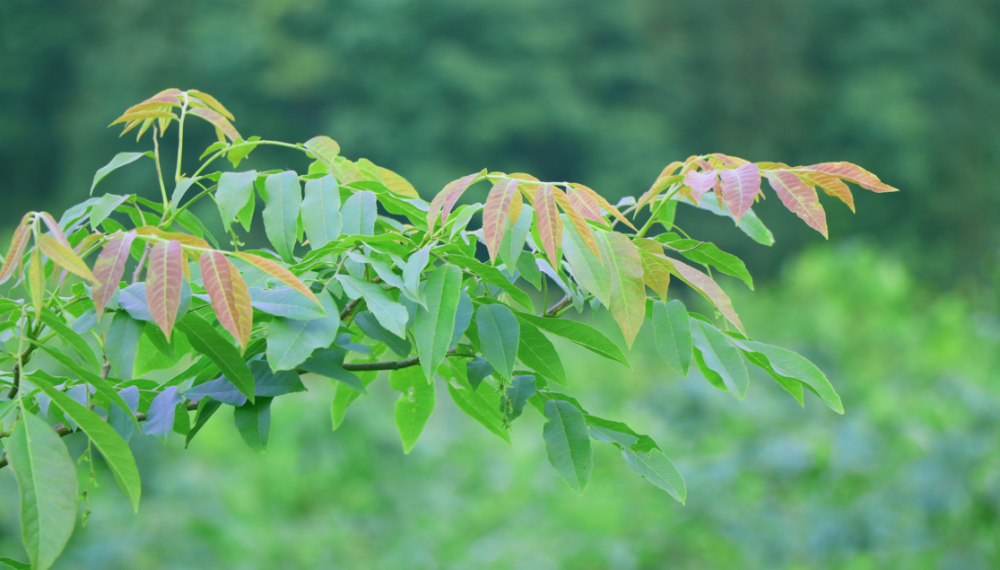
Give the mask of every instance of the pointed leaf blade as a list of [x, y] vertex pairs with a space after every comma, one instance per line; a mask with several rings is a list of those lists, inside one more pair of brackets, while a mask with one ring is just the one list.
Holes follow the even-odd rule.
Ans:
[[297, 222], [301, 208], [302, 200], [302, 191], [297, 174], [293, 171], [287, 171], [268, 176], [265, 181], [265, 189], [263, 218], [266, 235], [278, 254], [286, 261], [291, 262], [293, 252], [297, 239]]
[[692, 354], [692, 342], [691, 331], [688, 314], [684, 305], [679, 300], [673, 300], [668, 303], [654, 302], [652, 320], [654, 329], [657, 351], [670, 367], [683, 376], [687, 376]]
[[515, 367], [519, 344], [519, 325], [517, 319], [508, 307], [500, 304], [493, 305], [481, 305], [476, 311], [476, 317], [478, 333], [483, 354], [496, 371], [508, 381], [512, 380], [513, 371]]
[[320, 179], [307, 181], [305, 188], [305, 197], [302, 203], [301, 217], [305, 232], [311, 249], [316, 250], [340, 236], [343, 225], [340, 210], [340, 196], [338, 184], [334, 176], [329, 175]]
[[643, 323], [645, 314], [645, 292], [642, 263], [637, 248], [627, 236], [621, 233], [600, 231], [601, 245], [607, 259], [611, 280], [609, 308], [623, 332], [628, 347], [631, 347]]
[[192, 347], [198, 352], [208, 357], [222, 371], [223, 375], [239, 389], [250, 401], [254, 401], [254, 378], [236, 347], [231, 344], [205, 319], [193, 312], [187, 314], [177, 323], [177, 327], [188, 339]]
[[118, 290], [118, 285], [124, 273], [125, 265], [128, 260], [131, 246], [137, 234], [134, 230], [127, 233], [114, 235], [105, 245], [94, 266], [93, 273], [97, 281], [92, 293], [96, 313], [99, 321], [103, 313], [104, 309]]
[[150, 313], [156, 323], [169, 341], [177, 318], [181, 300], [181, 290], [183, 282], [183, 254], [180, 242], [172, 240], [168, 242], [158, 242], [150, 249], [148, 270], [146, 281], [146, 298]]
[[552, 266], [558, 269], [559, 265], [559, 251], [561, 244], [563, 231], [561, 219], [557, 211], [552, 184], [542, 184], [535, 193], [533, 205], [536, 213], [536, 226], [542, 242], [542, 246]]
[[424, 288], [425, 306], [418, 307], [413, 329], [417, 352], [427, 383], [431, 382], [438, 367], [444, 359], [453, 334], [458, 306], [462, 275], [461, 270], [455, 265], [441, 265], [432, 272]]
[[828, 232], [825, 212], [820, 204], [815, 189], [806, 184], [793, 172], [784, 170], [770, 170], [764, 172], [770, 184], [786, 207], [806, 222], [809, 226], [818, 231], [824, 236], [828, 238]]
[[582, 494], [586, 487], [592, 471], [592, 452], [589, 434], [584, 416], [577, 407], [566, 401], [547, 400], [544, 407], [544, 414], [547, 420], [543, 429], [543, 437], [546, 443], [548, 458], [551, 464], [577, 493]]
[[751, 163], [740, 165], [735, 169], [728, 169], [720, 171], [722, 197], [737, 223], [753, 204], [755, 196], [760, 193], [761, 177], [758, 165]]
[[404, 453], [408, 454], [417, 442], [421, 433], [435, 406], [435, 391], [432, 383], [428, 383], [420, 369], [416, 367], [411, 367], [392, 371], [389, 378], [391, 389], [402, 392], [394, 407], [394, 417], [404, 449]]

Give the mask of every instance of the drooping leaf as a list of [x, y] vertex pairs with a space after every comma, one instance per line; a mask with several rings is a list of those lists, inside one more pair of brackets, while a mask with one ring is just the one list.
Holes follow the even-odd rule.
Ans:
[[714, 187], [718, 180], [718, 172], [713, 170], [705, 172], [698, 172], [693, 170], [687, 172], [683, 181], [691, 190], [691, 197], [697, 203], [701, 201], [702, 197]]
[[235, 173], [231, 172], [223, 173], [219, 179], [215, 194], [215, 198], [223, 225], [224, 231], [228, 231], [233, 221], [247, 204], [253, 202], [253, 191], [254, 183], [258, 176], [256, 171]]
[[577, 282], [590, 292], [605, 306], [609, 306], [611, 301], [611, 278], [608, 268], [607, 259], [602, 259], [590, 252], [585, 245], [576, 228], [570, 225], [564, 225], [563, 252]]
[[177, 386], [169, 386], [157, 395], [151, 402], [147, 411], [147, 419], [144, 425], [144, 433], [157, 437], [166, 442], [173, 430], [177, 408], [183, 401], [183, 397], [179, 394]]
[[97, 281], [92, 293], [97, 318], [100, 319], [107, 304], [118, 290], [118, 285], [124, 273], [125, 265], [128, 259], [131, 246], [136, 236], [135, 230], [126, 233], [113, 235], [105, 245], [94, 265], [93, 273]]
[[457, 344], [468, 329], [474, 314], [474, 308], [470, 297], [467, 291], [461, 290], [459, 296], [459, 301], [456, 313], [455, 324], [451, 340], [451, 344]]
[[254, 402], [248, 402], [234, 409], [234, 418], [235, 424], [242, 438], [252, 450], [262, 453], [266, 451], [269, 436], [270, 422], [270, 408], [273, 397], [260, 397]]
[[546, 445], [549, 461], [576, 492], [582, 494], [586, 487], [592, 471], [592, 452], [589, 434], [584, 416], [576, 406], [566, 401], [547, 400], [543, 411], [547, 421], [543, 429], [543, 435]]
[[280, 257], [286, 261], [291, 262], [297, 236], [296, 233], [297, 223], [302, 203], [302, 191], [297, 174], [293, 170], [267, 176], [265, 183], [265, 189], [263, 217], [266, 235]]
[[306, 320], [296, 320], [280, 318], [271, 319], [267, 337], [267, 360], [273, 370], [291, 370], [307, 359], [314, 350], [330, 346], [336, 339], [336, 335], [340, 324], [339, 311], [335, 303], [328, 293], [320, 293], [323, 308], [327, 316], [321, 318]]
[[535, 193], [533, 203], [536, 214], [536, 225], [541, 240], [541, 244], [553, 268], [559, 266], [559, 251], [561, 246], [563, 230], [562, 222], [557, 209], [554, 194], [554, 187], [550, 184], [542, 184]]
[[209, 107], [230, 120], [235, 120], [232, 114], [217, 100], [213, 96], [201, 91], [192, 89], [187, 91], [188, 95], [195, 97], [205, 103]]
[[625, 447], [622, 451], [626, 464], [630, 469], [648, 480], [654, 485], [669, 493], [673, 498], [682, 504], [686, 502], [686, 486], [682, 476], [670, 460], [659, 450], [655, 449], [648, 452], [636, 452]]
[[221, 251], [211, 251], [202, 255], [198, 261], [205, 290], [211, 299], [212, 307], [220, 323], [237, 341], [243, 351], [248, 344], [252, 325], [252, 311], [250, 294], [246, 292], [246, 298], [235, 293], [237, 289], [247, 290], [247, 286], [237, 270]]
[[[766, 246], [772, 246], [775, 240], [773, 235], [767, 227], [761, 222], [752, 209], [747, 211], [738, 223], [736, 227], [757, 242]], [[733, 217], [731, 213], [722, 207], [715, 195], [710, 193], [703, 196], [702, 200], [696, 204], [687, 200], [684, 202], [693, 204], [700, 209], [712, 212], [714, 215]]]
[[497, 304], [493, 305], [481, 305], [476, 311], [477, 328], [481, 347], [483, 354], [496, 371], [504, 378], [510, 381], [515, 367], [519, 344], [519, 325], [516, 317], [506, 305]]
[[215, 401], [226, 404], [238, 407], [243, 405], [247, 401], [247, 397], [240, 392], [225, 376], [220, 376], [219, 378], [193, 386], [184, 391], [184, 396], [189, 399], [194, 400], [210, 398]]
[[449, 395], [459, 409], [509, 444], [511, 442], [509, 431], [503, 426], [504, 415], [499, 411], [498, 398], [489, 397], [477, 392], [469, 382], [465, 366], [447, 362], [440, 368], [441, 374], [446, 377]]
[[358, 394], [367, 394], [366, 385], [369, 381], [343, 368], [343, 362], [347, 351], [339, 349], [318, 349], [304, 362], [299, 366], [308, 372], [323, 376], [349, 387]]
[[599, 236], [601, 246], [607, 260], [611, 279], [609, 308], [621, 328], [628, 347], [630, 348], [642, 325], [645, 313], [645, 292], [642, 263], [637, 248], [627, 236], [621, 233], [600, 231]]
[[575, 229], [582, 242], [590, 251], [594, 255], [601, 259], [601, 254], [596, 242], [593, 232], [583, 216], [574, 207], [566, 194], [559, 188], [553, 186], [553, 196], [556, 202], [563, 211], [565, 215]]
[[442, 225], [446, 222], [451, 211], [457, 201], [469, 186], [481, 176], [485, 174], [485, 170], [462, 177], [447, 184], [435, 197], [432, 201], [428, 210], [427, 214], [428, 232], [433, 230], [440, 214], [440, 221]]
[[527, 323], [522, 323], [520, 328], [518, 352], [517, 357], [527, 366], [545, 378], [564, 386], [568, 385], [566, 374], [559, 355], [551, 341], [536, 327]]
[[529, 296], [514, 284], [499, 270], [469, 257], [457, 255], [449, 255], [448, 261], [470, 271], [487, 283], [504, 291], [514, 302], [528, 310], [533, 310], [533, 305]]
[[329, 168], [334, 167], [336, 163], [335, 159], [340, 154], [340, 147], [338, 143], [329, 137], [323, 136], [318, 136], [310, 139], [304, 145], [316, 159]]
[[[694, 262], [712, 266], [721, 272], [738, 278], [744, 281], [751, 290], [753, 290], [753, 280], [743, 261], [735, 256], [720, 250], [715, 244], [689, 239], [683, 239], [675, 234], [669, 233], [657, 236], [656, 241], [664, 244]], [[660, 248], [658, 253], [663, 253]]]
[[195, 107], [188, 110], [188, 114], [194, 115], [205, 120], [214, 126], [228, 137], [231, 142], [241, 138], [239, 133], [226, 117], [212, 109], [199, 107]]
[[161, 241], [154, 244], [149, 253], [148, 271], [146, 278], [146, 299], [151, 315], [169, 342], [181, 302], [181, 289], [184, 278], [182, 246], [180, 242], [172, 240], [168, 242]]
[[49, 312], [42, 311], [41, 316], [42, 322], [48, 327], [79, 355], [85, 364], [89, 365], [94, 370], [100, 370], [100, 366], [93, 350], [82, 337], [61, 320], [61, 318]]
[[371, 313], [366, 311], [356, 315], [354, 321], [369, 338], [384, 343], [399, 356], [402, 358], [408, 356], [412, 348], [410, 342], [404, 338], [398, 337], [384, 328]]
[[581, 184], [574, 183], [572, 186], [579, 191], [593, 199], [604, 210], [613, 216], [619, 221], [634, 230], [638, 229], [613, 206], [602, 196], [593, 190]]
[[0, 283], [5, 282], [19, 265], [27, 243], [31, 235], [31, 223], [32, 213], [27, 213], [22, 219], [15, 231], [10, 246], [0, 269]]
[[32, 570], [31, 565], [19, 562], [9, 558], [0, 558], [0, 563], [7, 567], [0, 566], [4, 570]]
[[23, 542], [34, 569], [47, 570], [61, 553], [73, 531], [77, 510], [77, 478], [74, 464], [64, 443], [48, 424], [33, 414], [28, 413], [15, 426], [9, 438], [5, 439], [4, 446], [10, 465], [18, 484], [20, 499], [20, 516]]
[[290, 287], [284, 287], [272, 290], [265, 290], [255, 287], [249, 289], [252, 307], [271, 315], [300, 320], [307, 320], [326, 316], [321, 306], [315, 303]]
[[427, 280], [424, 290], [425, 306], [418, 307], [413, 329], [417, 352], [427, 383], [432, 382], [435, 371], [444, 359], [453, 334], [459, 299], [462, 277], [461, 269], [453, 265], [442, 265], [435, 269]]
[[792, 172], [783, 170], [770, 170], [764, 172], [770, 184], [786, 207], [802, 219], [811, 227], [828, 238], [828, 232], [825, 212], [820, 204], [815, 189], [806, 184]]
[[137, 160], [143, 156], [150, 156], [152, 159], [152, 153], [148, 152], [142, 153], [134, 152], [118, 153], [108, 164], [101, 168], [95, 173], [90, 191], [91, 196], [94, 189], [99, 182], [111, 172], [121, 167], [131, 163]]
[[[504, 263], [508, 268], [517, 266], [526, 242], [527, 237], [530, 231], [534, 217], [534, 210], [529, 206], [524, 206], [521, 210], [519, 216], [515, 219], [512, 214], [510, 219], [515, 221], [509, 231], [505, 232], [500, 247], [500, 256]], [[534, 263], [533, 259], [530, 263]]]
[[701, 294], [712, 303], [715, 308], [741, 331], [745, 334], [743, 326], [738, 316], [734, 310], [730, 299], [717, 283], [704, 273], [675, 259], [663, 256], [661, 261], [665, 260], [673, 269], [673, 273]]
[[854, 213], [855, 209], [853, 195], [848, 186], [840, 179], [834, 176], [820, 172], [814, 172], [807, 171], [803, 172], [795, 172], [799, 177], [804, 179], [808, 183], [812, 183], [823, 189], [826, 194], [837, 198], [844, 202]]
[[565, 319], [539, 317], [531, 314], [516, 312], [516, 317], [522, 322], [526, 322], [546, 331], [571, 341], [597, 354], [609, 359], [617, 361], [630, 368], [630, 364], [618, 346], [596, 329], [585, 324]]
[[706, 366], [721, 377], [727, 390], [738, 399], [742, 400], [745, 396], [749, 383], [749, 376], [742, 356], [739, 351], [729, 342], [728, 337], [716, 328], [704, 322], [691, 318], [690, 323], [693, 346], [699, 350]]
[[140, 476], [133, 456], [126, 442], [104, 421], [86, 406], [82, 405], [54, 386], [62, 382], [37, 369], [30, 377], [33, 383], [51, 398], [53, 402], [61, 408], [67, 417], [77, 424], [87, 435], [104, 457], [119, 486], [126, 495], [137, 513], [141, 492]]
[[402, 289], [405, 295], [415, 302], [422, 303], [420, 292], [420, 277], [429, 260], [430, 247], [425, 247], [414, 252], [410, 255], [402, 269], [403, 281], [404, 285]]
[[404, 449], [404, 453], [408, 454], [416, 443], [435, 406], [435, 392], [433, 384], [427, 382], [421, 370], [416, 367], [411, 367], [392, 371], [389, 378], [391, 388], [403, 393], [395, 403], [394, 414], [395, 420]]
[[185, 441], [185, 450], [188, 447], [195, 436], [222, 405], [224, 403], [209, 397], [201, 400], [197, 410], [194, 424], [186, 436]]
[[302, 203], [301, 217], [305, 232], [311, 249], [315, 250], [325, 245], [339, 236], [343, 225], [340, 210], [340, 196], [338, 184], [334, 176], [329, 175], [322, 178], [307, 181], [305, 187], [305, 197]]
[[664, 259], [662, 246], [653, 240], [642, 238], [634, 238], [633, 242], [639, 253], [643, 270], [643, 278], [644, 284], [654, 290], [665, 303], [669, 287], [672, 264]]
[[338, 275], [337, 279], [344, 288], [346, 293], [353, 299], [363, 296], [365, 300], [366, 305], [381, 325], [394, 334], [401, 337], [406, 336], [406, 326], [408, 319], [408, 314], [405, 306], [394, 300], [389, 296], [384, 288], [378, 284], [360, 280], [350, 275]]
[[243, 359], [238, 349], [229, 342], [205, 319], [192, 312], [184, 316], [177, 324], [178, 330], [185, 334], [194, 350], [208, 357], [222, 372], [251, 402], [254, 398], [254, 378]]
[[734, 169], [725, 169], [720, 172], [722, 198], [738, 223], [742, 217], [752, 206], [755, 197], [760, 191], [761, 176], [760, 171], [756, 164], [746, 163]]
[[291, 272], [274, 261], [252, 254], [241, 252], [234, 252], [230, 255], [248, 263], [280, 281], [295, 290], [316, 302], [320, 306], [320, 301], [305, 284]]
[[[78, 364], [68, 355], [50, 346], [42, 345], [42, 350], [59, 363], [78, 375], [80, 379], [94, 387], [96, 391], [123, 410], [130, 410], [135, 411], [135, 406], [125, 400], [122, 394], [125, 390], [119, 391], [115, 390], [107, 380]], [[138, 420], [131, 416], [132, 423], [138, 426]]]
[[344, 202], [340, 212], [342, 220], [342, 230], [345, 235], [373, 236], [375, 221], [377, 217], [377, 198], [374, 192], [366, 191], [360, 191], [347, 198]]
[[91, 271], [73, 250], [68, 248], [60, 243], [56, 238], [43, 234], [37, 235], [37, 244], [42, 253], [62, 268], [93, 283], [98, 283]]
[[115, 209], [129, 198], [129, 196], [123, 196], [112, 194], [104, 194], [91, 209], [90, 218], [91, 227], [97, 229], [100, 225]]
[[302, 383], [297, 372], [289, 370], [279, 371], [272, 370], [268, 362], [261, 360], [255, 360], [247, 363], [255, 381], [255, 395], [259, 397], [274, 397], [293, 393], [307, 391]]
[[796, 379], [804, 384], [820, 397], [831, 409], [840, 414], [844, 413], [843, 405], [839, 396], [820, 369], [807, 359], [793, 352], [783, 348], [752, 341], [735, 341], [731, 339], [733, 343], [749, 351], [764, 355], [770, 363], [775, 372], [783, 376]]
[[528, 401], [536, 392], [535, 377], [530, 375], [519, 375], [513, 377], [512, 381], [505, 391], [503, 403], [508, 421], [511, 421], [521, 416], [525, 405]]
[[508, 178], [503, 178], [494, 185], [490, 191], [483, 212], [483, 227], [484, 241], [489, 253], [491, 262], [495, 262], [500, 250], [500, 245], [507, 227], [511, 204], [515, 196], [519, 196], [516, 181]]
[[484, 357], [476, 357], [469, 360], [466, 364], [466, 373], [468, 381], [474, 392], [484, 379], [495, 372], [493, 368]]
[[882, 183], [878, 177], [870, 172], [854, 164], [845, 162], [829, 162], [803, 167], [797, 170], [813, 171], [827, 174], [841, 178], [845, 180], [859, 185], [864, 188], [874, 192], [893, 192], [898, 191], [898, 189]]
[[566, 193], [572, 206], [585, 219], [598, 222], [605, 224], [605, 221], [600, 212], [600, 206], [593, 196], [577, 188], [577, 185], [572, 185], [566, 189]]
[[106, 336], [105, 345], [105, 352], [111, 365], [110, 371], [113, 377], [126, 378], [131, 378], [138, 344], [146, 323], [133, 319], [127, 312], [117, 311], [112, 321]]
[[687, 376], [692, 354], [692, 339], [688, 313], [683, 303], [678, 300], [673, 300], [665, 304], [658, 301], [653, 303], [652, 320], [655, 336], [657, 353], [666, 361], [669, 366], [683, 376]]

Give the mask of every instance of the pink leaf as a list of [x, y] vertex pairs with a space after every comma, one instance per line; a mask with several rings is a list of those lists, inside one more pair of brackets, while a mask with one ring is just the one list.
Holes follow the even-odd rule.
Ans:
[[828, 232], [825, 212], [820, 204], [815, 189], [804, 183], [795, 173], [785, 170], [764, 171], [770, 184], [786, 207], [800, 217], [811, 227], [828, 237]]
[[98, 320], [100, 319], [107, 304], [118, 289], [118, 285], [123, 275], [126, 263], [129, 257], [130, 247], [137, 234], [134, 230], [127, 233], [115, 235], [106, 243], [93, 268], [93, 273], [98, 282], [93, 289], [93, 299]]
[[518, 194], [517, 181], [509, 178], [503, 178], [492, 187], [485, 204], [483, 212], [483, 225], [484, 241], [488, 249], [491, 261], [495, 261], [503, 237], [505, 233], [510, 209], [514, 196]]
[[606, 223], [600, 212], [600, 207], [597, 201], [593, 197], [571, 185], [566, 192], [570, 202], [579, 214], [585, 219], [605, 224]]
[[175, 240], [167, 242], [157, 242], [150, 250], [148, 271], [146, 281], [146, 297], [151, 314], [169, 342], [180, 305], [180, 298], [183, 279], [183, 251], [181, 243]]
[[722, 197], [733, 216], [737, 224], [742, 216], [751, 208], [756, 194], [760, 192], [761, 176], [757, 165], [748, 163], [731, 170], [727, 169], [720, 172]]
[[802, 167], [803, 170], [820, 172], [835, 176], [859, 185], [864, 188], [874, 192], [894, 192], [899, 190], [883, 183], [877, 176], [859, 166], [846, 162], [831, 162]]
[[559, 268], [559, 251], [563, 232], [561, 219], [557, 209], [552, 185], [547, 183], [541, 185], [535, 193], [534, 198], [534, 204], [537, 221], [537, 229], [547, 256], [553, 268]]
[[684, 184], [690, 187], [693, 200], [697, 203], [705, 193], [712, 189], [717, 180], [717, 171], [700, 172], [690, 171], [685, 175]]
[[427, 218], [429, 230], [433, 229], [439, 211], [442, 224], [446, 223], [448, 217], [456, 202], [477, 177], [481, 175], [482, 171], [465, 176], [449, 183], [437, 194], [430, 205]]

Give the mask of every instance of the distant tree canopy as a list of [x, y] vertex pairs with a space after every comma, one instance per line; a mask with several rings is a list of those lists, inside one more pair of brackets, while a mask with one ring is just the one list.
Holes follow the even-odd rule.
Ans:
[[[406, 176], [427, 199], [456, 173], [486, 167], [535, 173], [544, 179], [574, 180], [605, 189], [610, 198], [641, 193], [665, 162], [681, 154], [720, 152], [761, 160], [778, 155], [791, 164], [811, 164], [834, 156], [864, 164], [904, 192], [882, 200], [859, 195], [859, 215], [832, 208], [830, 224], [836, 232], [872, 235], [896, 247], [924, 274], [944, 281], [982, 271], [1000, 239], [995, 213], [1000, 210], [992, 169], [1000, 155], [999, 6], [973, 0], [912, 4], [883, 0], [816, 2], [709, 0], [694, 7], [646, 0], [612, 4], [540, 4], [523, 0], [483, 2], [315, 2], [260, 0], [212, 3], [135, 1], [88, 4], [10, 0], [0, 6], [0, 164], [8, 206], [1, 219], [10, 228], [25, 210], [58, 209], [88, 184], [93, 171], [130, 143], [100, 131], [107, 116], [167, 84], [197, 85], [234, 104], [234, 113], [266, 137], [299, 141], [319, 131]], [[748, 258], [766, 275], [788, 251], [818, 237], [779, 212], [777, 199], [760, 206], [761, 216], [780, 238], [774, 249], [747, 247], [736, 231], [719, 234], [718, 244]], [[136, 192], [153, 197], [158, 191], [136, 173]], [[704, 225], [724, 224], [707, 216]]]

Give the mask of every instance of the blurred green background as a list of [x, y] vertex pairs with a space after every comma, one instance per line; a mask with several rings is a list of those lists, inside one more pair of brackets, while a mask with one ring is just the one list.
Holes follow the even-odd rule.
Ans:
[[[390, 414], [395, 394], [382, 381], [353, 406], [342, 429], [330, 433], [330, 386], [314, 379], [306, 392], [275, 403], [270, 450], [262, 457], [247, 449], [221, 413], [185, 452], [180, 441], [132, 440], [144, 479], [143, 508], [133, 516], [108, 475], [93, 497], [89, 526], [77, 532], [56, 569], [180, 568], [725, 568], [972, 569], [1000, 567], [1000, 393], [996, 371], [1000, 362], [1000, 194], [995, 173], [1000, 153], [1000, 3], [984, 1], [802, 0], [667, 2], [628, 0], [622, 2], [245, 0], [216, 2], [125, 0], [94, 2], [3, 0], [0, 4], [0, 225], [7, 243], [10, 226], [28, 209], [60, 210], [84, 198], [94, 172], [116, 152], [137, 149], [134, 140], [104, 128], [125, 108], [166, 87], [197, 88], [213, 94], [233, 110], [241, 133], [297, 142], [322, 133], [336, 138], [349, 158], [367, 157], [408, 177], [427, 199], [448, 181], [484, 167], [585, 183], [611, 198], [642, 193], [667, 162], [708, 151], [797, 164], [846, 159], [868, 168], [903, 192], [883, 196], [857, 191], [858, 215], [827, 199], [833, 243], [828, 244], [771, 197], [758, 208], [778, 240], [773, 248], [758, 246], [722, 220], [682, 209], [684, 229], [746, 259], [760, 286], [752, 294], [735, 280], [722, 281], [754, 338], [798, 350], [824, 368], [844, 400], [848, 414], [838, 417], [812, 397], [803, 409], [768, 379], [759, 377], [742, 404], [713, 388], [696, 373], [679, 379], [657, 358], [647, 329], [630, 354], [634, 371], [564, 346], [574, 394], [596, 415], [626, 420], [655, 438], [687, 477], [690, 498], [684, 508], [630, 472], [612, 450], [598, 447], [594, 477], [585, 496], [579, 499], [547, 464], [537, 413], [517, 421], [511, 448], [456, 411], [444, 393], [417, 449], [404, 457]], [[0, 554], [21, 558], [14, 482], [6, 469], [0, 475]], [[151, 166], [117, 172], [104, 191], [158, 194]], [[285, 168], [288, 155], [259, 149], [247, 168]], [[189, 162], [213, 138], [206, 128], [201, 144], [191, 144]]]

